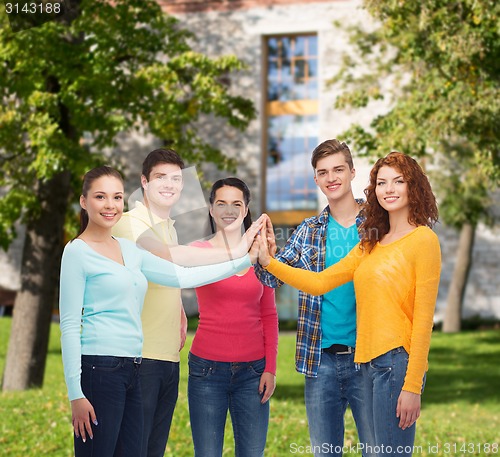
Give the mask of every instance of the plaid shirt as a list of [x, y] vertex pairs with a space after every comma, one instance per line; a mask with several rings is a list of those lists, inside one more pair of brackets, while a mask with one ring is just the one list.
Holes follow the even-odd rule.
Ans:
[[[329, 216], [329, 207], [327, 206], [320, 214], [306, 219], [298, 226], [285, 245], [276, 255], [276, 259], [291, 266], [317, 272], [322, 271], [325, 267], [326, 238]], [[321, 312], [323, 296], [315, 296], [299, 291], [298, 315], [295, 362], [297, 371], [309, 377], [317, 377], [321, 356]], [[270, 287], [276, 288], [282, 285], [283, 283], [257, 264], [255, 268], [255, 273], [262, 283]], [[355, 219], [358, 230], [363, 219], [360, 211]], [[357, 204], [361, 205], [364, 201], [356, 199]]]

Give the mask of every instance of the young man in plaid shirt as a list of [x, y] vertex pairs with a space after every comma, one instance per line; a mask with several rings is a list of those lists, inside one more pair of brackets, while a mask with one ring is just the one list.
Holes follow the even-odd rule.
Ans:
[[[350, 405], [358, 432], [360, 444], [373, 445], [371, 420], [364, 414], [361, 375], [354, 363], [356, 332], [356, 304], [353, 284], [351, 282], [320, 296], [312, 296], [299, 291], [299, 298], [296, 349], [296, 370], [305, 375], [305, 400], [312, 450], [315, 456], [341, 456], [344, 440], [344, 416], [347, 405]], [[354, 199], [351, 183], [355, 176], [352, 157], [348, 145], [332, 138], [318, 145], [313, 152], [311, 160], [316, 184], [327, 198], [329, 204], [319, 215], [305, 219], [297, 228], [284, 246], [274, 257], [278, 260], [293, 266], [315, 271], [321, 271], [342, 259], [359, 241], [358, 229], [362, 221], [361, 210], [362, 201]], [[255, 272], [264, 285], [277, 288], [282, 282], [256, 264]]]

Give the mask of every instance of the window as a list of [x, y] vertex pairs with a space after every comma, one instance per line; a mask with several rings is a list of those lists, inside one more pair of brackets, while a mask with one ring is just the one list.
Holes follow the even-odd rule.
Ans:
[[265, 149], [265, 210], [273, 215], [273, 221], [289, 224], [297, 224], [308, 214], [314, 214], [317, 209], [317, 194], [310, 162], [310, 155], [318, 141], [318, 75], [317, 36], [313, 35], [282, 36], [267, 37], [265, 41], [266, 59], [266, 109], [265, 130], [266, 134]]
[[[264, 130], [265, 134], [264, 149], [264, 166], [265, 173], [263, 206], [273, 221], [278, 246], [284, 245], [295, 228], [304, 218], [316, 214], [318, 206], [317, 191], [310, 162], [311, 153], [318, 143], [318, 56], [317, 35], [267, 36], [264, 41], [265, 55], [265, 109]], [[297, 319], [297, 290], [286, 285], [276, 290], [276, 301], [280, 319]]]

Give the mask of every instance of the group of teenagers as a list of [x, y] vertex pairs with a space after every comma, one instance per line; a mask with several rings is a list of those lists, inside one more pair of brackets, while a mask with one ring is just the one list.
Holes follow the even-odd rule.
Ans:
[[233, 176], [214, 182], [209, 197], [209, 215], [212, 237], [180, 246], [171, 213], [182, 192], [184, 162], [173, 149], [155, 149], [144, 159], [141, 178], [142, 200], [124, 213], [124, 183], [119, 171], [103, 165], [85, 173], [81, 198], [80, 232], [63, 250], [60, 284], [60, 318], [63, 365], [71, 405], [75, 457], [163, 457], [179, 390], [179, 354], [186, 340], [187, 322], [181, 299], [182, 288], [196, 288], [200, 320], [188, 356], [188, 403], [195, 457], [222, 457], [226, 416], [230, 413], [237, 457], [264, 456], [270, 411], [269, 400], [275, 390], [278, 343], [278, 320], [274, 290], [285, 282], [299, 290], [295, 369], [305, 375], [305, 400], [312, 454], [342, 456], [345, 410], [350, 404], [363, 456], [412, 456], [416, 421], [420, 413], [441, 263], [439, 240], [431, 228], [438, 218], [437, 204], [426, 175], [413, 157], [393, 151], [373, 165], [363, 201], [354, 199], [351, 184], [356, 174], [348, 145], [333, 138], [316, 146], [311, 159], [315, 182], [329, 203], [319, 215], [305, 219], [278, 250], [270, 217], [264, 214], [252, 223], [249, 207], [250, 191], [243, 181]]

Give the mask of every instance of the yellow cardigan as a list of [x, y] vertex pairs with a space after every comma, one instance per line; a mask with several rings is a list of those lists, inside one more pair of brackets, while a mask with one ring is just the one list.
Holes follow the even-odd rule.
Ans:
[[440, 248], [438, 238], [430, 228], [421, 225], [398, 240], [385, 245], [377, 244], [370, 253], [361, 250], [358, 243], [342, 261], [318, 273], [291, 267], [273, 259], [267, 268], [270, 273], [285, 282], [309, 294], [320, 295], [346, 282], [353, 280], [355, 289], [357, 305], [357, 333], [355, 363], [365, 363], [395, 348], [403, 346], [410, 356], [403, 389], [420, 395], [424, 375], [427, 369], [427, 361], [433, 324], [433, 317], [440, 276], [441, 262]]

